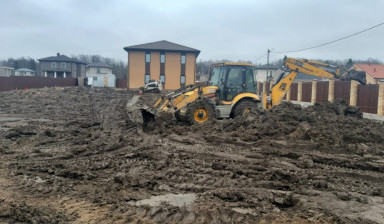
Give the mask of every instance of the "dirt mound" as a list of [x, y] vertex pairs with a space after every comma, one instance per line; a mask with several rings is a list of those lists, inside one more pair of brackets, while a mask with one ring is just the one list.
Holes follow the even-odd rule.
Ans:
[[251, 114], [244, 118], [228, 119], [213, 121], [203, 125], [199, 124], [191, 126], [181, 123], [175, 123], [172, 115], [168, 114], [160, 118], [158, 122], [153, 124], [150, 129], [145, 129], [150, 133], [173, 134], [171, 133], [181, 134], [191, 132], [197, 132], [209, 135], [221, 136], [226, 135], [236, 136], [246, 140], [252, 141], [264, 138], [279, 139], [293, 139], [315, 142], [327, 148], [344, 146], [349, 144], [376, 143], [380, 144], [384, 142], [384, 129], [381, 124], [367, 119], [362, 119], [362, 114], [358, 107], [352, 107], [347, 105], [345, 101], [338, 100], [333, 103], [318, 103], [313, 106], [303, 108], [299, 105], [285, 102], [268, 111]]
[[[0, 222], [77, 223], [383, 223], [384, 172], [383, 131], [382, 124], [363, 119], [358, 109], [339, 101], [332, 104], [320, 104], [304, 109], [297, 105], [284, 103], [269, 111], [252, 114], [242, 118], [217, 120], [201, 125], [189, 125], [176, 122], [172, 114], [160, 114], [153, 126], [142, 127], [141, 110], [130, 112], [124, 107], [133, 96], [131, 92], [123, 90], [76, 88], [57, 88], [36, 90], [0, 92]], [[158, 95], [144, 94], [143, 99], [151, 104], [157, 99]]]

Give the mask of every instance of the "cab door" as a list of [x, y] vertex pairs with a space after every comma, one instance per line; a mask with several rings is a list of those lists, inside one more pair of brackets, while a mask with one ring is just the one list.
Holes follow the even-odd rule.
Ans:
[[227, 101], [232, 101], [235, 96], [243, 92], [243, 77], [242, 72], [243, 68], [239, 66], [228, 66], [227, 69], [226, 81], [224, 87], [224, 100]]
[[256, 87], [254, 79], [254, 72], [253, 68], [249, 67], [247, 69], [246, 67], [243, 76], [244, 76], [243, 91], [249, 93], [256, 93]]
[[254, 79], [253, 73], [253, 69], [251, 67], [237, 66], [230, 66], [232, 67], [228, 67], [225, 86], [224, 89], [224, 97], [225, 101], [232, 101], [234, 97], [235, 97], [239, 94], [244, 93], [256, 93], [256, 89]]

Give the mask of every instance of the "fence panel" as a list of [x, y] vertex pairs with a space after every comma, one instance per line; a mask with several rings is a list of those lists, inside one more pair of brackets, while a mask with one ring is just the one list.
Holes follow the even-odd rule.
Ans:
[[293, 101], [297, 101], [297, 100], [298, 84], [296, 83], [292, 83], [290, 88], [291, 88], [290, 96], [290, 100]]
[[302, 102], [311, 102], [312, 86], [312, 82], [303, 82], [302, 89]]
[[317, 83], [316, 100], [316, 102], [328, 102], [328, 96], [329, 86], [329, 82], [327, 81], [320, 81], [318, 82]]
[[0, 77], [0, 91], [6, 91], [18, 89], [40, 88], [49, 87], [56, 87], [73, 86], [77, 86], [78, 84], [77, 78], [57, 78], [39, 77], [33, 76], [35, 77]]
[[350, 92], [351, 82], [349, 81], [336, 81], [335, 84], [334, 94], [334, 98], [335, 100], [340, 98], [344, 99], [349, 105], [350, 99]]
[[362, 112], [371, 113], [377, 113], [378, 103], [379, 84], [374, 84], [372, 85], [358, 85], [357, 104], [360, 108]]
[[127, 88], [127, 80], [123, 79], [117, 79], [116, 82], [116, 88]]

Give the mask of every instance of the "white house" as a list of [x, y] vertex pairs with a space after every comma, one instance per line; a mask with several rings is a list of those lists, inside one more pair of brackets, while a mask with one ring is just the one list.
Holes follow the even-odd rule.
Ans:
[[86, 68], [86, 74], [112, 74], [112, 68], [111, 66], [104, 63], [98, 62], [94, 62], [89, 64], [88, 64]]
[[24, 68], [19, 68], [21, 69], [16, 69], [15, 72], [15, 76], [36, 76], [36, 71], [30, 69]]
[[93, 74], [87, 73], [86, 75], [87, 79], [87, 83], [85, 83], [89, 86], [96, 87], [116, 87], [116, 76], [113, 74]]
[[13, 76], [14, 74], [14, 68], [8, 67], [0, 67], [0, 77], [6, 77]]
[[255, 71], [254, 76], [255, 81], [262, 82], [266, 81], [266, 80], [267, 76], [267, 69], [268, 71], [268, 79], [267, 81], [274, 80], [276, 80], [278, 77], [282, 72], [283, 71], [275, 67], [270, 67], [269, 70], [265, 67], [255, 67]]

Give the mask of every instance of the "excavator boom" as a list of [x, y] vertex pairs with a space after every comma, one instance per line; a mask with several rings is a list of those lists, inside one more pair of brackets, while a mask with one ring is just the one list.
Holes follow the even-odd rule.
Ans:
[[[366, 84], [365, 73], [353, 71], [346, 73], [346, 77], [341, 77], [340, 71], [339, 67], [320, 62], [313, 61], [304, 59], [298, 59], [286, 57], [285, 56], [284, 61], [285, 72], [282, 73], [272, 88], [270, 97], [269, 101], [266, 96], [263, 96], [263, 106], [265, 109], [269, 109], [276, 105], [280, 104], [283, 99], [285, 95], [296, 78], [298, 73], [302, 73], [305, 74], [319, 77], [332, 79], [353, 80], [359, 81], [362, 84]], [[285, 75], [287, 71], [290, 74]]]

